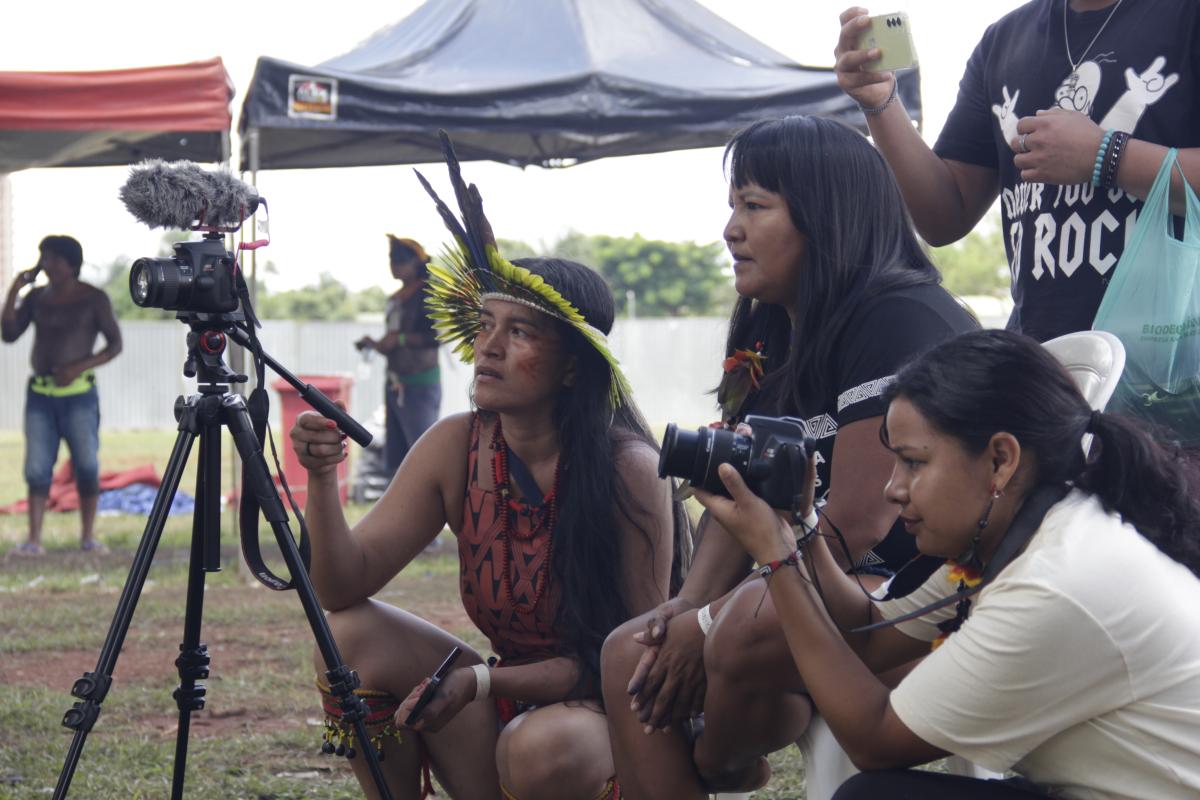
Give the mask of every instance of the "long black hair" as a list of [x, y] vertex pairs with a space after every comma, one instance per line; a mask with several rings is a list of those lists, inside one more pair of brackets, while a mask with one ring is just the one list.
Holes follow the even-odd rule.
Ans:
[[[1131, 420], [1112, 414], [1095, 414], [1064, 367], [1034, 339], [1002, 330], [970, 332], [937, 346], [903, 369], [883, 394], [886, 402], [901, 396], [909, 401], [935, 429], [958, 440], [968, 452], [982, 453], [994, 434], [1002, 431], [1014, 435], [1024, 451], [1034, 454], [1037, 484], [1072, 484], [1097, 496], [1108, 511], [1115, 511], [1164, 553], [1200, 576], [1200, 508], [1188, 479], [1188, 471], [1177, 447], [1160, 443]], [[1086, 458], [1080, 443], [1085, 432], [1095, 433], [1091, 456]]]
[[739, 297], [732, 314], [726, 353], [764, 343], [767, 376], [755, 404], [763, 411], [814, 414], [831, 389], [836, 346], [851, 316], [863, 301], [892, 289], [941, 281], [938, 273], [917, 240], [900, 191], [885, 160], [862, 135], [843, 124], [823, 118], [794, 116], [757, 122], [735, 135], [725, 149], [725, 162], [732, 187], [741, 188], [751, 182], [784, 197], [792, 223], [805, 240], [803, 259], [792, 295], [796, 312], [794, 329], [784, 307]]
[[[640, 441], [657, 450], [657, 445], [639, 410], [629, 402], [613, 411], [608, 400], [612, 369], [598, 351], [573, 327], [560, 322], [568, 353], [576, 358], [573, 383], [560, 391], [554, 414], [560, 445], [559, 501], [550, 575], [560, 599], [555, 625], [569, 652], [581, 665], [580, 689], [591, 693], [599, 686], [600, 650], [607, 635], [632, 615], [622, 595], [621, 552], [617, 513], [633, 520], [640, 509], [617, 474], [615, 462], [619, 450]], [[589, 324], [608, 335], [613, 326], [615, 311], [610, 288], [599, 274], [579, 263], [556, 258], [525, 258], [512, 261], [542, 277], [579, 310]], [[681, 503], [675, 501], [671, 593], [678, 591], [689, 552], [690, 526]]]

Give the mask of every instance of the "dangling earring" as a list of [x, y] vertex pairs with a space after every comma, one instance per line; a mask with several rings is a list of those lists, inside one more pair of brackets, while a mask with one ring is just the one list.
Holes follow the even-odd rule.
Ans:
[[988, 525], [995, 501], [1002, 496], [1003, 492], [993, 483], [989, 489], [989, 498], [987, 506], [977, 525], [977, 531], [968, 547], [958, 558], [954, 559], [957, 564], [977, 570], [982, 569], [982, 563], [978, 555], [978, 546], [981, 540], [982, 534]]

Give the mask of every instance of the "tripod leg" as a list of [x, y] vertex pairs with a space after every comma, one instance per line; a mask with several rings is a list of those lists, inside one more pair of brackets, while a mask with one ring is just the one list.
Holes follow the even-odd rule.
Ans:
[[350, 722], [379, 794], [385, 800], [392, 800], [375, 751], [371, 746], [365, 723], [367, 708], [361, 698], [352, 692], [359, 686], [358, 675], [343, 663], [288, 524], [287, 514], [271, 479], [265, 459], [254, 434], [249, 414], [240, 395], [229, 395], [224, 398], [222, 420], [229, 428], [242, 462], [246, 482], [251, 486], [266, 519], [271, 525], [317, 644], [328, 670], [326, 674], [332, 691], [343, 711], [343, 720]]
[[200, 442], [196, 483], [196, 501], [193, 525], [183, 640], [175, 663], [180, 677], [180, 684], [173, 694], [179, 713], [172, 785], [172, 800], [181, 800], [186, 772], [187, 750], [192, 712], [205, 708], [206, 687], [196, 682], [208, 678], [210, 660], [206, 644], [200, 641], [205, 585], [205, 573], [219, 571], [221, 464], [221, 429], [218, 420], [220, 399], [207, 397], [200, 402], [207, 404], [201, 414]]
[[193, 396], [179, 406], [180, 412], [179, 432], [135, 555], [95, 669], [76, 681], [70, 693], [79, 700], [65, 713], [62, 724], [75, 731], [53, 795], [56, 800], [66, 797], [86, 739], [100, 712], [100, 707], [112, 683], [112, 673], [149, 570], [196, 434], [196, 405], [200, 396]]

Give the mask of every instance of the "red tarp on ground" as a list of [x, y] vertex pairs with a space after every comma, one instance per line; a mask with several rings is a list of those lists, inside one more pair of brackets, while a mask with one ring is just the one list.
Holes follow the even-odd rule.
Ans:
[[[71, 461], [68, 459], [54, 474], [49, 492], [46, 510], [61, 512], [73, 511], [79, 509], [79, 496], [76, 489]], [[161, 479], [152, 465], [148, 464], [120, 471], [102, 472], [99, 477], [100, 492], [121, 488], [135, 484], [145, 484], [157, 487], [161, 484]], [[23, 499], [6, 506], [0, 506], [0, 514], [22, 514], [27, 512], [28, 501]]]
[[230, 108], [234, 89], [220, 58], [187, 64], [95, 72], [0, 72], [0, 173], [33, 167], [110, 165], [131, 163], [150, 157], [204, 161], [222, 161], [232, 118]]

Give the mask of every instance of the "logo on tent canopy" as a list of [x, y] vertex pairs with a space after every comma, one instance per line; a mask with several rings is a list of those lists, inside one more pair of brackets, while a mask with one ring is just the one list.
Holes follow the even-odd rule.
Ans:
[[337, 79], [293, 74], [289, 76], [289, 95], [288, 114], [289, 118], [295, 118], [325, 120], [337, 120]]

